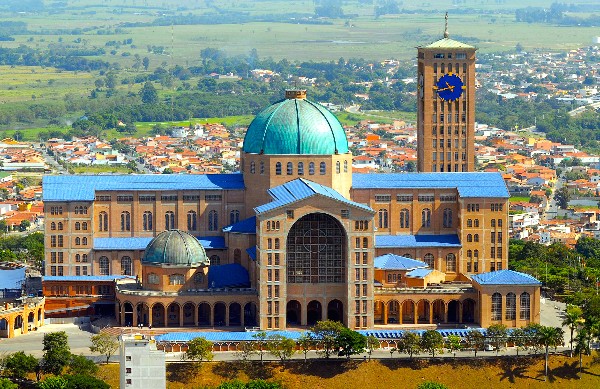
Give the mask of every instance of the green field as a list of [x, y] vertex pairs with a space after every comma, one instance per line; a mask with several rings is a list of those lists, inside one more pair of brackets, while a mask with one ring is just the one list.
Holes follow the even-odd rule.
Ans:
[[133, 173], [133, 171], [125, 166], [120, 166], [110, 165], [112, 166], [104, 165], [99, 165], [85, 166], [74, 166], [73, 167], [69, 166], [69, 170], [71, 170], [76, 174], [107, 174], [111, 173], [118, 174], [126, 174]]

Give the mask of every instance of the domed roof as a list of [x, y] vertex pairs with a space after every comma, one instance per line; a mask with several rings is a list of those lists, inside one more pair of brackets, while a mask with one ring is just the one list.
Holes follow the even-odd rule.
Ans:
[[170, 230], [162, 232], [158, 235], [150, 242], [146, 248], [142, 262], [146, 264], [164, 264], [180, 266], [191, 266], [209, 263], [204, 248], [198, 239], [184, 231], [176, 230]]
[[321, 105], [305, 99], [305, 91], [290, 90], [286, 92], [286, 99], [277, 102], [260, 112], [251, 123], [244, 138], [243, 151], [247, 153], [264, 154], [280, 154], [295, 155], [299, 154], [312, 155], [327, 155], [347, 153], [349, 149], [345, 132], [340, 122], [331, 112]]

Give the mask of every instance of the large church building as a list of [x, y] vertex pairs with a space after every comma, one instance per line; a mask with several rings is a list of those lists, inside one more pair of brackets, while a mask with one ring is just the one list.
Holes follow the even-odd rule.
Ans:
[[[287, 90], [285, 98], [260, 112], [248, 128], [241, 153], [240, 173], [205, 175], [44, 176], [43, 184], [45, 211], [45, 289], [47, 316], [89, 311], [114, 314], [121, 325], [151, 325], [155, 327], [259, 327], [264, 330], [309, 326], [326, 319], [336, 320], [353, 329], [369, 329], [379, 326], [434, 324], [466, 324], [485, 327], [498, 322], [514, 328], [539, 321], [540, 282], [530, 276], [508, 270], [508, 191], [500, 174], [472, 172], [471, 148], [457, 147], [458, 159], [465, 152], [470, 162], [453, 164], [443, 172], [432, 167], [445, 151], [429, 154], [422, 173], [353, 174], [352, 159], [344, 129], [335, 116], [320, 104], [310, 101], [303, 90]], [[462, 143], [462, 127], [470, 135], [475, 95], [470, 91], [452, 96], [436, 91], [436, 81], [448, 76], [439, 89], [455, 91], [463, 87], [439, 63], [426, 58], [452, 58], [453, 67], [462, 71], [461, 61], [474, 58], [474, 53], [446, 38], [428, 49], [419, 70], [427, 79], [419, 86], [431, 89], [422, 93], [422, 99], [437, 99], [421, 103], [419, 115], [432, 117], [428, 109], [455, 113], [459, 123], [447, 124], [448, 149]], [[436, 139], [445, 136], [438, 123]], [[425, 70], [435, 62], [436, 72]], [[464, 70], [475, 71], [470, 61]]]

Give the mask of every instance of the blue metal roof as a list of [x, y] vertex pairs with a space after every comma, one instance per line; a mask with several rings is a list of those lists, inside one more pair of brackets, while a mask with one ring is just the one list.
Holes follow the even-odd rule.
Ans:
[[472, 276], [472, 280], [481, 285], [541, 285], [542, 283], [531, 275], [511, 270], [500, 270], [497, 271], [474, 275]]
[[252, 234], [256, 234], [256, 216], [251, 217], [223, 228], [222, 231], [231, 233]]
[[414, 248], [437, 247], [462, 247], [458, 235], [452, 234], [448, 234], [444, 235], [375, 235], [375, 248]]
[[500, 173], [486, 173], [474, 172], [456, 173], [452, 172], [450, 173], [387, 173], [383, 174], [375, 173], [357, 173], [353, 174], [353, 189], [424, 189], [453, 188], [457, 189], [460, 197], [465, 198], [487, 197], [498, 198], [508, 198], [509, 194], [504, 181]]
[[354, 207], [369, 211], [374, 212], [370, 207], [364, 204], [355, 202], [349, 200], [333, 189], [313, 182], [302, 178], [298, 178], [276, 187], [269, 189], [268, 192], [274, 201], [254, 208], [257, 214], [269, 211], [315, 195], [321, 195], [341, 202]]
[[244, 190], [243, 174], [231, 173], [226, 174], [191, 175], [159, 174], [133, 175], [45, 175], [42, 182], [43, 190], [43, 201], [92, 201], [95, 197], [95, 191], [123, 191], [132, 190], [147, 191], [162, 190], [166, 191], [185, 190]]
[[256, 250], [256, 246], [254, 246], [247, 249], [246, 250], [246, 251], [252, 260], [256, 260], [257, 253]]
[[[115, 237], [111, 238], [94, 238], [94, 243], [93, 250], [145, 250], [149, 243], [152, 241], [153, 237], [134, 237], [118, 238]], [[225, 240], [223, 236], [211, 236], [207, 237], [196, 237], [205, 249], [226, 249]]]
[[111, 281], [123, 279], [135, 279], [135, 276], [117, 275], [109, 275], [103, 276], [98, 275], [94, 276], [44, 276], [42, 281], [63, 281], [67, 282], [82, 281], [92, 281], [96, 282], [101, 281]]
[[15, 289], [20, 289], [22, 283], [25, 279], [25, 274], [26, 268], [22, 267], [17, 269], [4, 270], [0, 270], [0, 288]]
[[406, 277], [413, 278], [423, 278], [430, 274], [434, 270], [426, 268], [425, 269], [421, 268], [419, 269], [415, 269], [411, 271], [406, 274]]
[[250, 286], [249, 273], [241, 264], [225, 264], [223, 265], [210, 265], [208, 271], [208, 284], [210, 288], [235, 288], [248, 287]]
[[407, 270], [411, 269], [427, 267], [428, 265], [424, 262], [410, 258], [405, 257], [389, 253], [375, 258], [374, 259], [374, 267], [379, 269], [388, 270]]

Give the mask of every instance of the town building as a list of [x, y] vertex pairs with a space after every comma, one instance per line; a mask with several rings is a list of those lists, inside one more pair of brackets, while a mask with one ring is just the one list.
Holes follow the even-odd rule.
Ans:
[[125, 334], [120, 336], [120, 358], [119, 362], [120, 372], [120, 388], [125, 389], [162, 389], [166, 388], [166, 368], [165, 353], [161, 350], [157, 350], [155, 341], [139, 334]]

